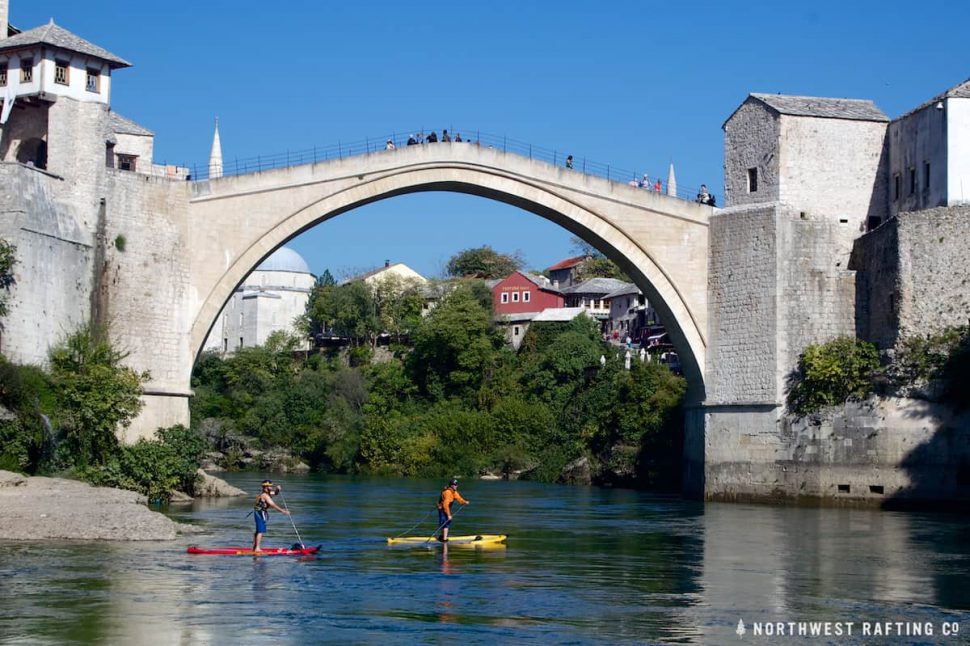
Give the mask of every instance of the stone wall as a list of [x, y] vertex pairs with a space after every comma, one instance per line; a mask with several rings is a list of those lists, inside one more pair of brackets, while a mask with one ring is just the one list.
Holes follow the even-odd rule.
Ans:
[[[25, 108], [15, 101], [15, 107], [11, 112], [6, 124], [0, 127], [0, 161], [27, 161], [25, 151], [20, 150], [21, 144], [32, 139], [38, 139], [46, 142], [48, 135], [48, 108], [46, 104], [29, 106]], [[12, 71], [7, 73], [16, 73], [16, 69]]]
[[778, 209], [778, 267], [779, 285], [778, 384], [779, 400], [787, 391], [787, 381], [797, 366], [799, 356], [808, 345], [826, 342], [840, 336], [853, 336], [855, 332], [856, 273], [848, 270], [848, 253], [842, 249], [846, 235], [845, 224], [823, 219], [803, 219], [802, 213], [787, 209]]
[[868, 216], [882, 219], [886, 209], [885, 160], [886, 122], [881, 122], [803, 117], [783, 115], [780, 119], [779, 201], [797, 207], [808, 218], [843, 224], [845, 242], [841, 246], [847, 257], [853, 239], [865, 231]]
[[15, 285], [11, 288], [9, 312], [3, 323], [1, 352], [13, 362], [46, 365], [48, 349], [88, 320], [90, 309], [91, 283], [94, 249], [93, 234], [79, 224], [72, 211], [56, 198], [63, 189], [64, 181], [41, 171], [17, 164], [0, 163], [0, 237], [16, 245]]
[[[188, 422], [187, 403], [189, 376], [195, 349], [190, 347], [188, 331], [191, 327], [189, 300], [193, 296], [185, 251], [185, 237], [191, 234], [191, 227], [185, 218], [189, 189], [186, 182], [109, 169], [106, 176], [105, 191], [105, 260], [100, 281], [107, 286], [104, 305], [111, 328], [112, 341], [130, 353], [127, 363], [137, 371], [151, 371], [151, 381], [145, 386], [146, 396], [153, 398], [145, 414], [138, 418], [128, 433], [135, 438], [153, 433], [156, 427]], [[124, 250], [118, 249], [118, 236], [124, 236]]]
[[[725, 189], [724, 204], [729, 207], [779, 201], [779, 161], [778, 150], [780, 135], [780, 126], [775, 114], [759, 101], [749, 97], [725, 123], [724, 177]], [[748, 190], [747, 172], [749, 168], [758, 168], [758, 191], [753, 193]]]
[[777, 205], [762, 205], [726, 210], [713, 215], [710, 222], [709, 295], [709, 350], [707, 366], [707, 403], [715, 405], [729, 403], [775, 403], [778, 399], [776, 373], [778, 360], [776, 339], [778, 314], [777, 293]]
[[966, 325], [970, 316], [970, 206], [958, 206], [903, 213], [857, 240], [852, 257], [851, 268], [857, 271], [859, 285], [857, 303], [859, 336], [884, 348], [893, 347], [901, 336], [932, 333], [946, 327]]
[[[774, 454], [775, 460], [741, 460], [733, 464], [720, 464], [714, 470], [715, 487], [709, 487], [709, 499], [733, 501], [750, 500], [893, 507], [946, 501], [964, 504], [970, 502], [970, 412], [959, 413], [940, 405], [918, 400], [896, 399], [871, 399], [834, 408], [822, 415], [803, 418], [784, 417], [779, 420], [775, 444], [771, 447], [754, 445], [752, 451], [755, 457]], [[743, 443], [751, 435], [737, 432], [735, 438]]]

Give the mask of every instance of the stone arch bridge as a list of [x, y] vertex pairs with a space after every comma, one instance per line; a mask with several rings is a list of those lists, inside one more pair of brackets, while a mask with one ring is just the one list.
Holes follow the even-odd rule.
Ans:
[[186, 385], [189, 370], [220, 310], [240, 282], [271, 252], [308, 228], [367, 203], [419, 191], [448, 191], [472, 194], [511, 204], [557, 223], [600, 249], [630, 275], [667, 323], [697, 400], [703, 398], [703, 369], [706, 348], [707, 230], [711, 207], [621, 184], [496, 149], [462, 143], [440, 143], [366, 154], [329, 161], [190, 183], [185, 219], [192, 233], [184, 239], [186, 267], [190, 281], [190, 297], [185, 304], [189, 354], [180, 367]]

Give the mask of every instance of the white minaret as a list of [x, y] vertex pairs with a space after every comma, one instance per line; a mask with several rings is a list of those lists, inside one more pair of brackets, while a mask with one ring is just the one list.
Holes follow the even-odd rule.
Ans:
[[8, 26], [9, 0], [0, 0], [0, 40], [7, 38]]
[[[211, 148], [209, 164], [209, 179], [215, 179], [223, 176], [223, 160], [218, 125], [218, 117], [216, 117], [214, 134]], [[1, 3], [5, 0], [0, 0]]]
[[667, 196], [677, 196], [677, 185], [673, 163], [671, 162], [669, 166], [667, 178]]

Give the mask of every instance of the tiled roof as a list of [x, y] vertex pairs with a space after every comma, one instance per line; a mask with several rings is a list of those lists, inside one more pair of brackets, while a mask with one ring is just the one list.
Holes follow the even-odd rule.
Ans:
[[571, 268], [580, 264], [585, 260], [586, 256], [579, 256], [568, 258], [557, 263], [547, 269], [547, 271], [552, 271]]
[[153, 132], [146, 129], [134, 122], [122, 116], [113, 110], [110, 114], [110, 125], [113, 132], [120, 134], [125, 134], [147, 136], [154, 136]]
[[613, 298], [626, 295], [640, 294], [640, 290], [634, 283], [627, 283], [622, 287], [617, 289], [605, 295], [604, 298]]
[[630, 284], [617, 279], [596, 277], [569, 287], [562, 291], [566, 294], [607, 294], [625, 287]]
[[112, 68], [131, 67], [130, 63], [106, 50], [87, 41], [57, 25], [51, 20], [48, 24], [25, 31], [0, 41], [0, 52], [29, 46], [42, 44], [84, 54], [107, 61]]
[[922, 104], [897, 118], [897, 120], [924, 109], [929, 106], [948, 98], [970, 98], [970, 79], [967, 80], [930, 99]]
[[885, 122], [889, 118], [870, 100], [846, 99], [796, 96], [773, 94], [752, 93], [750, 96], [760, 101], [781, 114], [799, 116]]
[[580, 307], [570, 307], [568, 308], [548, 308], [544, 310], [532, 319], [533, 322], [567, 322], [572, 320], [578, 316], [587, 313], [586, 308]]
[[557, 288], [553, 287], [551, 283], [544, 277], [525, 272], [518, 272], [531, 282], [541, 289], [556, 293], [563, 293]]

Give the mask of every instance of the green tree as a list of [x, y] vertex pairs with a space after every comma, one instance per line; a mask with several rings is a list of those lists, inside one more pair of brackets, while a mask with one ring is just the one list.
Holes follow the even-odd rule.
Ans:
[[370, 287], [361, 280], [340, 285], [324, 287], [314, 291], [308, 304], [308, 313], [311, 328], [315, 331], [328, 331], [339, 336], [349, 338], [355, 344], [368, 343], [373, 345], [381, 328], [372, 291]]
[[117, 451], [118, 443], [116, 432], [120, 428], [127, 428], [141, 409], [142, 384], [150, 378], [149, 372], [139, 373], [122, 364], [128, 353], [115, 350], [107, 339], [107, 331], [85, 325], [51, 350], [49, 356], [52, 381], [57, 392], [60, 405], [60, 424], [64, 432], [70, 461], [77, 465], [102, 464]]
[[397, 338], [411, 330], [420, 322], [424, 299], [421, 289], [421, 283], [415, 279], [406, 279], [392, 274], [383, 277], [373, 283], [371, 288], [376, 314], [382, 331], [388, 333]]
[[611, 260], [586, 241], [577, 237], [571, 237], [573, 250], [584, 256], [585, 260], [574, 269], [573, 282], [576, 283], [585, 281], [596, 277], [611, 278], [630, 282], [630, 278]]
[[0, 238], [0, 290], [0, 317], [6, 316], [8, 312], [8, 307], [9, 289], [15, 282], [13, 268], [16, 263], [16, 246]]
[[519, 251], [512, 254], [500, 254], [487, 245], [481, 247], [466, 249], [451, 257], [446, 268], [448, 275], [455, 277], [470, 277], [484, 279], [498, 279], [503, 278], [524, 266], [524, 261]]
[[412, 334], [413, 350], [407, 361], [409, 374], [424, 394], [435, 400], [453, 396], [471, 396], [489, 376], [503, 344], [502, 336], [495, 328], [488, 313], [468, 287], [461, 285], [447, 295], [421, 323]]

